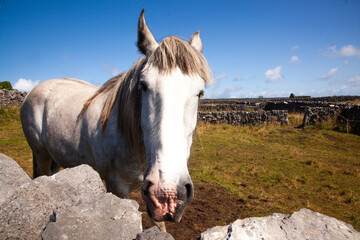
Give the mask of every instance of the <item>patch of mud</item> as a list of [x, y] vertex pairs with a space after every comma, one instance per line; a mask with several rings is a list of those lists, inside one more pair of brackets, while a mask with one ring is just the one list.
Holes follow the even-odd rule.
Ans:
[[[249, 216], [246, 204], [246, 200], [239, 198], [237, 195], [233, 194], [228, 190], [215, 183], [211, 183], [203, 181], [202, 182], [194, 184], [195, 192], [194, 200], [187, 207], [180, 223], [175, 223], [167, 222], [166, 225], [167, 231], [177, 240], [183, 240], [195, 239], [200, 236], [201, 233], [212, 227], [219, 225], [227, 225], [239, 218], [245, 218]], [[152, 225], [146, 214], [146, 206], [143, 200], [142, 201], [140, 190], [130, 194], [129, 198], [136, 200], [140, 205], [140, 210], [143, 214], [143, 229], [149, 229]]]

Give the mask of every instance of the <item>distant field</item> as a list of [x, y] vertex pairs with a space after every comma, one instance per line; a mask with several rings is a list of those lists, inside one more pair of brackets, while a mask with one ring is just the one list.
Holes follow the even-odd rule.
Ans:
[[[210, 184], [215, 184], [222, 187], [237, 198], [238, 204], [246, 208], [246, 216], [262, 216], [271, 214], [275, 212], [290, 213], [304, 207], [311, 209], [336, 218], [351, 224], [359, 231], [360, 223], [360, 136], [333, 131], [329, 127], [323, 126], [311, 127], [304, 130], [295, 127], [301, 125], [302, 115], [289, 115], [290, 122], [289, 126], [270, 125], [257, 127], [247, 126], [242, 127], [225, 125], [199, 125], [194, 136], [194, 142], [189, 163], [189, 167], [195, 186], [201, 186], [200, 192]], [[16, 160], [27, 173], [32, 177], [32, 158], [31, 151], [23, 135], [19, 118], [19, 108], [0, 108], [0, 151]], [[217, 219], [212, 220], [211, 224], [226, 224], [220, 215]], [[193, 231], [206, 231], [205, 225], [201, 225]], [[201, 201], [213, 201], [211, 193], [207, 199]], [[192, 211], [206, 211], [199, 207]], [[218, 208], [226, 207], [218, 204]]]

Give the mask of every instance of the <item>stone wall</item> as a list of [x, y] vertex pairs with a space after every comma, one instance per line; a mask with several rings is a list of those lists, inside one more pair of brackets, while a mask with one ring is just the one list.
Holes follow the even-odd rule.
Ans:
[[290, 113], [296, 112], [301, 113], [305, 112], [306, 107], [329, 107], [335, 105], [341, 107], [345, 106], [344, 102], [360, 99], [360, 96], [334, 96], [332, 97], [319, 97], [315, 98], [309, 97], [282, 98], [257, 98], [235, 99], [204, 99], [200, 100], [199, 110], [202, 111], [246, 111], [248, 107], [255, 107], [255, 109], [272, 110], [286, 110]]
[[284, 101], [282, 102], [270, 102], [266, 103], [265, 110], [288, 110], [290, 114], [291, 113], [303, 113], [305, 112], [307, 108], [319, 108], [317, 107], [324, 108], [344, 108], [350, 104], [342, 103], [336, 103], [320, 101]]
[[341, 111], [338, 117], [337, 118], [337, 122], [339, 125], [347, 128], [350, 127], [351, 131], [355, 133], [360, 134], [360, 105], [350, 105], [341, 109]]
[[21, 92], [17, 90], [11, 90], [1, 89], [0, 92], [0, 107], [9, 106], [21, 106], [21, 105], [25, 98], [27, 94], [28, 93]]
[[244, 112], [240, 111], [222, 112], [198, 112], [198, 121], [204, 123], [219, 124], [242, 125], [256, 125], [256, 126], [264, 124], [275, 123], [284, 124], [288, 124], [288, 114], [287, 110], [274, 110], [270, 111], [258, 111]]
[[338, 115], [340, 113], [341, 109], [333, 107], [308, 107], [304, 109], [306, 110], [305, 111], [303, 119], [303, 125], [304, 127], [314, 125], [328, 120], [335, 119]]
[[200, 104], [199, 107], [199, 111], [206, 112], [211, 112], [228, 111], [246, 111], [248, 110], [248, 106], [244, 104]]
[[348, 104], [348, 105], [329, 107], [310, 107], [306, 108], [304, 115], [303, 122], [304, 127], [308, 126], [315, 125], [324, 121], [332, 120], [340, 127], [347, 130], [360, 135], [360, 105], [352, 105]]

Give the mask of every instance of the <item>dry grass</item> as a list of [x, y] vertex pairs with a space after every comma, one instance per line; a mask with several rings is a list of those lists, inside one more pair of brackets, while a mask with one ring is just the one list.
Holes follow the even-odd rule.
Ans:
[[[200, 183], [204, 179], [208, 181], [217, 183], [234, 193], [251, 209], [250, 216], [262, 216], [271, 214], [275, 212], [290, 213], [304, 207], [320, 212], [352, 224], [358, 231], [360, 228], [360, 136], [330, 130], [325, 127], [301, 129], [297, 128], [302, 122], [302, 115], [289, 115], [290, 126], [271, 125], [258, 127], [248, 126], [240, 127], [225, 125], [199, 125], [196, 132], [189, 165], [190, 172], [195, 184]], [[19, 108], [0, 108], [0, 151], [16, 160], [31, 177], [32, 173], [32, 160], [31, 151], [23, 135], [19, 118]]]
[[20, 123], [19, 107], [8, 107], [4, 108], [0, 108], [0, 152], [13, 158], [24, 170], [29, 176], [32, 176], [32, 153], [30, 147], [29, 147], [22, 130], [21, 121]]
[[349, 103], [356, 104], [360, 104], [360, 99], [355, 99], [355, 100], [343, 102], [341, 103]]

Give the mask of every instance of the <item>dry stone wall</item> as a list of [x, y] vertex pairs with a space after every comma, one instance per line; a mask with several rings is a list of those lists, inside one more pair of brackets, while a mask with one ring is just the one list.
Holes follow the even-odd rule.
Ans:
[[337, 123], [342, 126], [350, 127], [353, 132], [360, 134], [360, 105], [349, 105], [341, 109], [340, 113], [337, 118]]
[[11, 90], [1, 89], [0, 92], [0, 107], [9, 106], [21, 106], [21, 105], [25, 98], [27, 94], [28, 93], [21, 92], [17, 90]]
[[344, 106], [338, 107], [340, 106], [328, 107], [318, 107], [306, 108], [304, 115], [303, 122], [304, 127], [315, 125], [324, 121], [333, 120], [337, 125], [349, 130], [354, 133], [360, 134], [360, 105], [351, 105], [349, 104]]
[[335, 105], [340, 107], [344, 107], [346, 105], [345, 102], [360, 99], [360, 96], [334, 96], [330, 97], [315, 97], [317, 98], [309, 97], [281, 98], [257, 98], [235, 99], [204, 99], [200, 100], [199, 111], [245, 111], [249, 107], [256, 107], [257, 109], [270, 110], [288, 110], [289, 113], [297, 112], [304, 113], [307, 107], [329, 107]]
[[339, 113], [340, 113], [341, 109], [333, 107], [311, 107], [313, 108], [308, 107], [305, 111], [303, 121], [303, 125], [304, 127], [314, 125], [318, 123], [332, 119], [335, 119]]
[[241, 111], [221, 112], [198, 112], [198, 121], [204, 123], [219, 124], [242, 125], [256, 125], [256, 126], [264, 124], [275, 123], [284, 124], [288, 124], [288, 114], [287, 110], [274, 110], [270, 111], [257, 111], [245, 112]]

